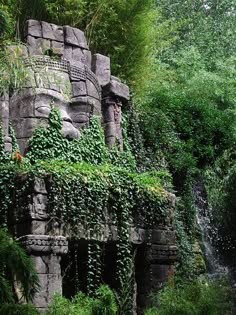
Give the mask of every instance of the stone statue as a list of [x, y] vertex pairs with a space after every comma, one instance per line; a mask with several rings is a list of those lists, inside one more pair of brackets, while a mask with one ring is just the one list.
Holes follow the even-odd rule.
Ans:
[[92, 55], [88, 47], [84, 33], [80, 30], [67, 26], [61, 26], [33, 20], [28, 20], [25, 33], [26, 44], [21, 46], [21, 56], [27, 69], [27, 74], [22, 88], [11, 95], [6, 95], [0, 101], [0, 114], [5, 110], [5, 114], [1, 114], [4, 131], [6, 146], [9, 150], [8, 124], [10, 120], [16, 133], [16, 137], [22, 154], [24, 154], [27, 147], [27, 143], [34, 129], [40, 125], [47, 125], [47, 120], [52, 102], [60, 111], [63, 124], [62, 131], [63, 135], [68, 138], [79, 138], [81, 126], [87, 125], [92, 115], [100, 116], [104, 128], [106, 143], [110, 148], [118, 141], [122, 149], [121, 114], [121, 105], [129, 100], [129, 88], [117, 78], [111, 75], [109, 58], [99, 54]]

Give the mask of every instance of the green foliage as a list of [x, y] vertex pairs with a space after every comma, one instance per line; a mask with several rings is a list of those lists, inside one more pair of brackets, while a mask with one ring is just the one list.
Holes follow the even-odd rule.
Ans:
[[96, 117], [92, 117], [88, 126], [82, 130], [82, 133], [80, 139], [71, 141], [63, 137], [61, 133], [62, 124], [59, 112], [56, 108], [53, 108], [49, 115], [48, 123], [48, 127], [37, 128], [29, 141], [29, 148], [27, 154], [27, 158], [33, 163], [39, 160], [50, 160], [54, 159], [63, 161], [74, 162], [72, 163], [83, 161], [97, 165], [107, 163], [111, 163], [117, 166], [125, 167], [135, 171], [135, 161], [130, 150], [127, 137], [125, 133], [125, 126], [123, 130], [124, 142], [124, 150], [122, 151], [115, 147], [110, 152], [105, 144], [104, 133], [98, 118]]
[[[33, 296], [37, 292], [38, 288], [38, 279], [31, 260], [17, 242], [11, 239], [4, 229], [0, 229], [0, 289], [1, 293], [0, 298], [0, 303], [10, 303], [14, 302], [14, 294], [12, 288], [14, 281], [17, 281], [21, 288], [21, 294], [27, 301], [31, 301]], [[5, 305], [6, 309], [9, 307]]]
[[[46, 181], [47, 187], [49, 187], [47, 209], [51, 219], [47, 227], [53, 229], [54, 225], [61, 228], [66, 234], [76, 238], [84, 237], [89, 239], [88, 254], [87, 294], [93, 295], [101, 280], [101, 251], [99, 243], [95, 241], [103, 235], [103, 227], [107, 225], [115, 225], [117, 229], [117, 249], [116, 276], [120, 289], [119, 294], [123, 300], [121, 315], [131, 297], [130, 288], [127, 284], [127, 276], [129, 280], [132, 273], [131, 268], [132, 253], [129, 238], [131, 224], [142, 222], [142, 226], [149, 228], [164, 221], [169, 212], [169, 206], [168, 195], [162, 187], [163, 178], [166, 174], [153, 171], [139, 174], [135, 172], [135, 161], [130, 150], [127, 136], [124, 132], [124, 153], [114, 148], [110, 153], [105, 146], [103, 132], [97, 118], [92, 118], [89, 127], [83, 131], [80, 139], [71, 141], [64, 138], [61, 134], [61, 120], [58, 112], [54, 107], [50, 113], [48, 128], [38, 128], [30, 140], [27, 158], [22, 159], [21, 163], [10, 163], [1, 165], [2, 171], [0, 175], [0, 190], [1, 200], [0, 207], [5, 225], [7, 221], [7, 213], [12, 201], [18, 202], [20, 195], [27, 195], [29, 189], [36, 178], [41, 178]], [[24, 181], [20, 180], [24, 173]], [[14, 186], [14, 199], [12, 192]], [[21, 202], [21, 208], [25, 205]]]
[[209, 281], [202, 279], [204, 280], [198, 280], [191, 282], [185, 282], [180, 286], [176, 287], [172, 281], [164, 288], [154, 300], [154, 307], [146, 311], [144, 315], [173, 315], [171, 314], [180, 315], [224, 315], [228, 312], [232, 311], [233, 303], [233, 296], [228, 282], [223, 279], [218, 279]]
[[[0, 54], [0, 74], [1, 72], [0, 81], [0, 95], [9, 93], [9, 91], [16, 90], [21, 88], [25, 82], [28, 76], [28, 70], [25, 65], [22, 57], [23, 55], [23, 46], [18, 42], [9, 42], [1, 45]], [[5, 44], [10, 44], [8, 45]]]
[[4, 304], [0, 306], [0, 315], [39, 315], [39, 313], [35, 308], [33, 305], [28, 304], [24, 305], [10, 304]]
[[55, 295], [53, 301], [49, 307], [48, 312], [47, 310], [46, 315], [115, 315], [117, 311], [117, 307], [114, 294], [110, 288], [105, 285], [101, 285], [97, 290], [94, 298], [88, 297], [82, 293], [79, 293], [70, 301], [63, 297], [59, 295]]

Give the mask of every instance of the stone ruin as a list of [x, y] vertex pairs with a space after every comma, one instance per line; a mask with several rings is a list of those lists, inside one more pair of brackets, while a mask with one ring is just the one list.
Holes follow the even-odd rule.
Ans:
[[[80, 138], [80, 128], [88, 123], [92, 115], [99, 115], [104, 130], [106, 143], [110, 149], [116, 142], [122, 150], [122, 134], [121, 117], [122, 107], [127, 105], [129, 101], [129, 87], [121, 82], [119, 78], [111, 75], [110, 58], [99, 54], [91, 54], [84, 34], [81, 30], [67, 26], [61, 26], [29, 19], [26, 26], [25, 33], [26, 44], [20, 46], [20, 55], [27, 69], [27, 76], [21, 89], [0, 97], [0, 119], [3, 129], [6, 150], [11, 151], [11, 139], [9, 135], [9, 120], [11, 122], [16, 134], [16, 138], [23, 156], [27, 151], [27, 144], [35, 128], [39, 126], [46, 126], [52, 102], [59, 109], [63, 123], [62, 134], [68, 138]], [[47, 214], [47, 204], [48, 188], [45, 181], [36, 179], [30, 191], [27, 209], [16, 209], [12, 212], [17, 213], [17, 220], [12, 216], [12, 228], [33, 259], [40, 281], [41, 289], [34, 299], [34, 304], [40, 309], [46, 309], [55, 291], [67, 295], [70, 285], [62, 279], [62, 275], [65, 271], [65, 261], [69, 261], [68, 250], [70, 242], [67, 235], [62, 235], [56, 230], [53, 236], [48, 230], [48, 223], [50, 219]], [[158, 289], [172, 271], [177, 251], [174, 232], [171, 219], [164, 225], [148, 231], [143, 228], [133, 227], [130, 231], [130, 241], [137, 250], [135, 266], [134, 297], [134, 313], [148, 304], [148, 295], [153, 289]], [[109, 276], [107, 282], [115, 275], [112, 274], [113, 248], [116, 241], [116, 234], [105, 229], [102, 241], [107, 249], [108, 256], [105, 262], [105, 268]], [[78, 253], [83, 261], [83, 245], [86, 241], [81, 235], [81, 241], [77, 242]], [[174, 207], [174, 196], [170, 194], [170, 214]]]

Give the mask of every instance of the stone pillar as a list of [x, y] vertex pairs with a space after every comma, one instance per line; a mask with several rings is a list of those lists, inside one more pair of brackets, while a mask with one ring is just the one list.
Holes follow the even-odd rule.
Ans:
[[35, 296], [33, 302], [36, 307], [40, 310], [44, 310], [47, 309], [48, 305], [51, 301], [53, 296], [56, 292], [62, 295], [62, 283], [61, 268], [60, 264], [61, 256], [68, 252], [68, 243], [65, 237], [61, 236], [37, 235], [26, 235], [18, 239], [26, 249], [30, 255], [35, 265], [36, 271], [38, 275], [40, 284], [40, 288], [39, 292]]
[[122, 104], [118, 98], [117, 99], [109, 97], [103, 99], [102, 106], [103, 121], [105, 133], [105, 141], [109, 148], [112, 148], [116, 143], [117, 142], [119, 149], [123, 150], [122, 128], [121, 123], [122, 117], [121, 112], [121, 108]]
[[161, 288], [168, 278], [172, 276], [174, 270], [173, 265], [177, 258], [177, 249], [175, 239], [175, 231], [167, 227], [159, 227], [148, 232], [147, 242], [139, 249], [142, 249], [137, 252], [137, 262], [136, 269], [138, 292], [137, 303], [138, 301], [138, 309], [141, 310], [149, 306], [150, 304], [150, 293], [156, 292]]
[[5, 150], [8, 152], [11, 152], [12, 148], [12, 142], [10, 137], [9, 136], [9, 95], [7, 94], [3, 94], [5, 95], [0, 96], [0, 124], [2, 128], [3, 134], [3, 138], [5, 146]]

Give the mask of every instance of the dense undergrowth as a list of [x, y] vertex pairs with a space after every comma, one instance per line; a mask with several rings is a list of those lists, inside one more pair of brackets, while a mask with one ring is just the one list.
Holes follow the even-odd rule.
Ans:
[[[236, 99], [235, 36], [235, 5], [233, 0], [211, 1], [196, 1], [162, 0], [157, 2], [132, 0], [128, 3], [118, 0], [112, 1], [58, 0], [53, 2], [45, 0], [34, 0], [29, 7], [27, 1], [3, 0], [0, 5], [0, 32], [2, 43], [10, 43], [15, 36], [19, 39], [22, 35], [23, 21], [29, 18], [36, 18], [60, 24], [67, 24], [84, 29], [92, 50], [110, 55], [112, 61], [114, 74], [125, 78], [132, 88], [135, 107], [128, 111], [127, 128], [128, 136], [124, 153], [120, 153], [115, 149], [111, 152], [107, 151], [104, 144], [97, 146], [97, 141], [101, 144], [102, 134], [100, 129], [84, 131], [81, 143], [89, 143], [88, 147], [78, 145], [77, 141], [68, 142], [59, 135], [60, 121], [56, 117], [53, 129], [39, 129], [31, 141], [28, 157], [20, 162], [13, 159], [0, 184], [10, 183], [11, 169], [16, 169], [21, 172], [48, 172], [60, 174], [60, 179], [72, 171], [71, 183], [81, 185], [81, 182], [73, 183], [73, 173], [78, 171], [93, 183], [94, 194], [98, 183], [93, 178], [95, 168], [88, 163], [99, 165], [96, 169], [107, 180], [111, 177], [124, 179], [119, 183], [122, 187], [127, 184], [140, 185], [146, 193], [152, 185], [159, 188], [155, 190], [159, 195], [161, 186], [177, 194], [177, 206], [175, 217], [179, 250], [179, 260], [176, 266], [175, 281], [179, 287], [165, 289], [161, 299], [170, 306], [170, 310], [160, 310], [160, 314], [178, 313], [171, 305], [172, 294], [176, 291], [176, 306], [185, 314], [183, 309], [190, 308], [192, 312], [187, 314], [201, 314], [192, 303], [200, 305], [206, 288], [211, 288], [215, 292], [214, 285], [195, 282], [199, 275], [206, 271], [200, 247], [201, 237], [196, 220], [196, 210], [192, 188], [195, 181], [200, 177], [206, 188], [208, 203], [212, 210], [212, 222], [218, 229], [221, 236], [220, 248], [227, 247], [227, 255], [232, 255], [235, 250], [235, 157], [235, 106]], [[6, 75], [0, 78], [0, 88], [19, 88], [19, 84], [25, 74], [20, 61], [17, 67], [13, 66], [13, 59], [1, 49], [0, 71]], [[200, 290], [202, 297], [193, 301], [186, 292], [193, 289]], [[9, 159], [3, 153], [1, 157], [3, 164]], [[99, 189], [106, 187], [107, 183], [103, 181]], [[220, 314], [221, 311], [213, 310], [213, 314]], [[53, 143], [57, 144], [57, 149], [53, 149]], [[216, 304], [212, 297], [212, 308]], [[39, 160], [52, 160], [43, 163]], [[149, 172], [145, 176], [136, 172], [140, 173]], [[2, 213], [7, 210], [2, 206]], [[67, 193], [65, 189], [62, 200]], [[68, 170], [65, 161], [69, 162]], [[72, 168], [71, 163], [77, 163]]]

